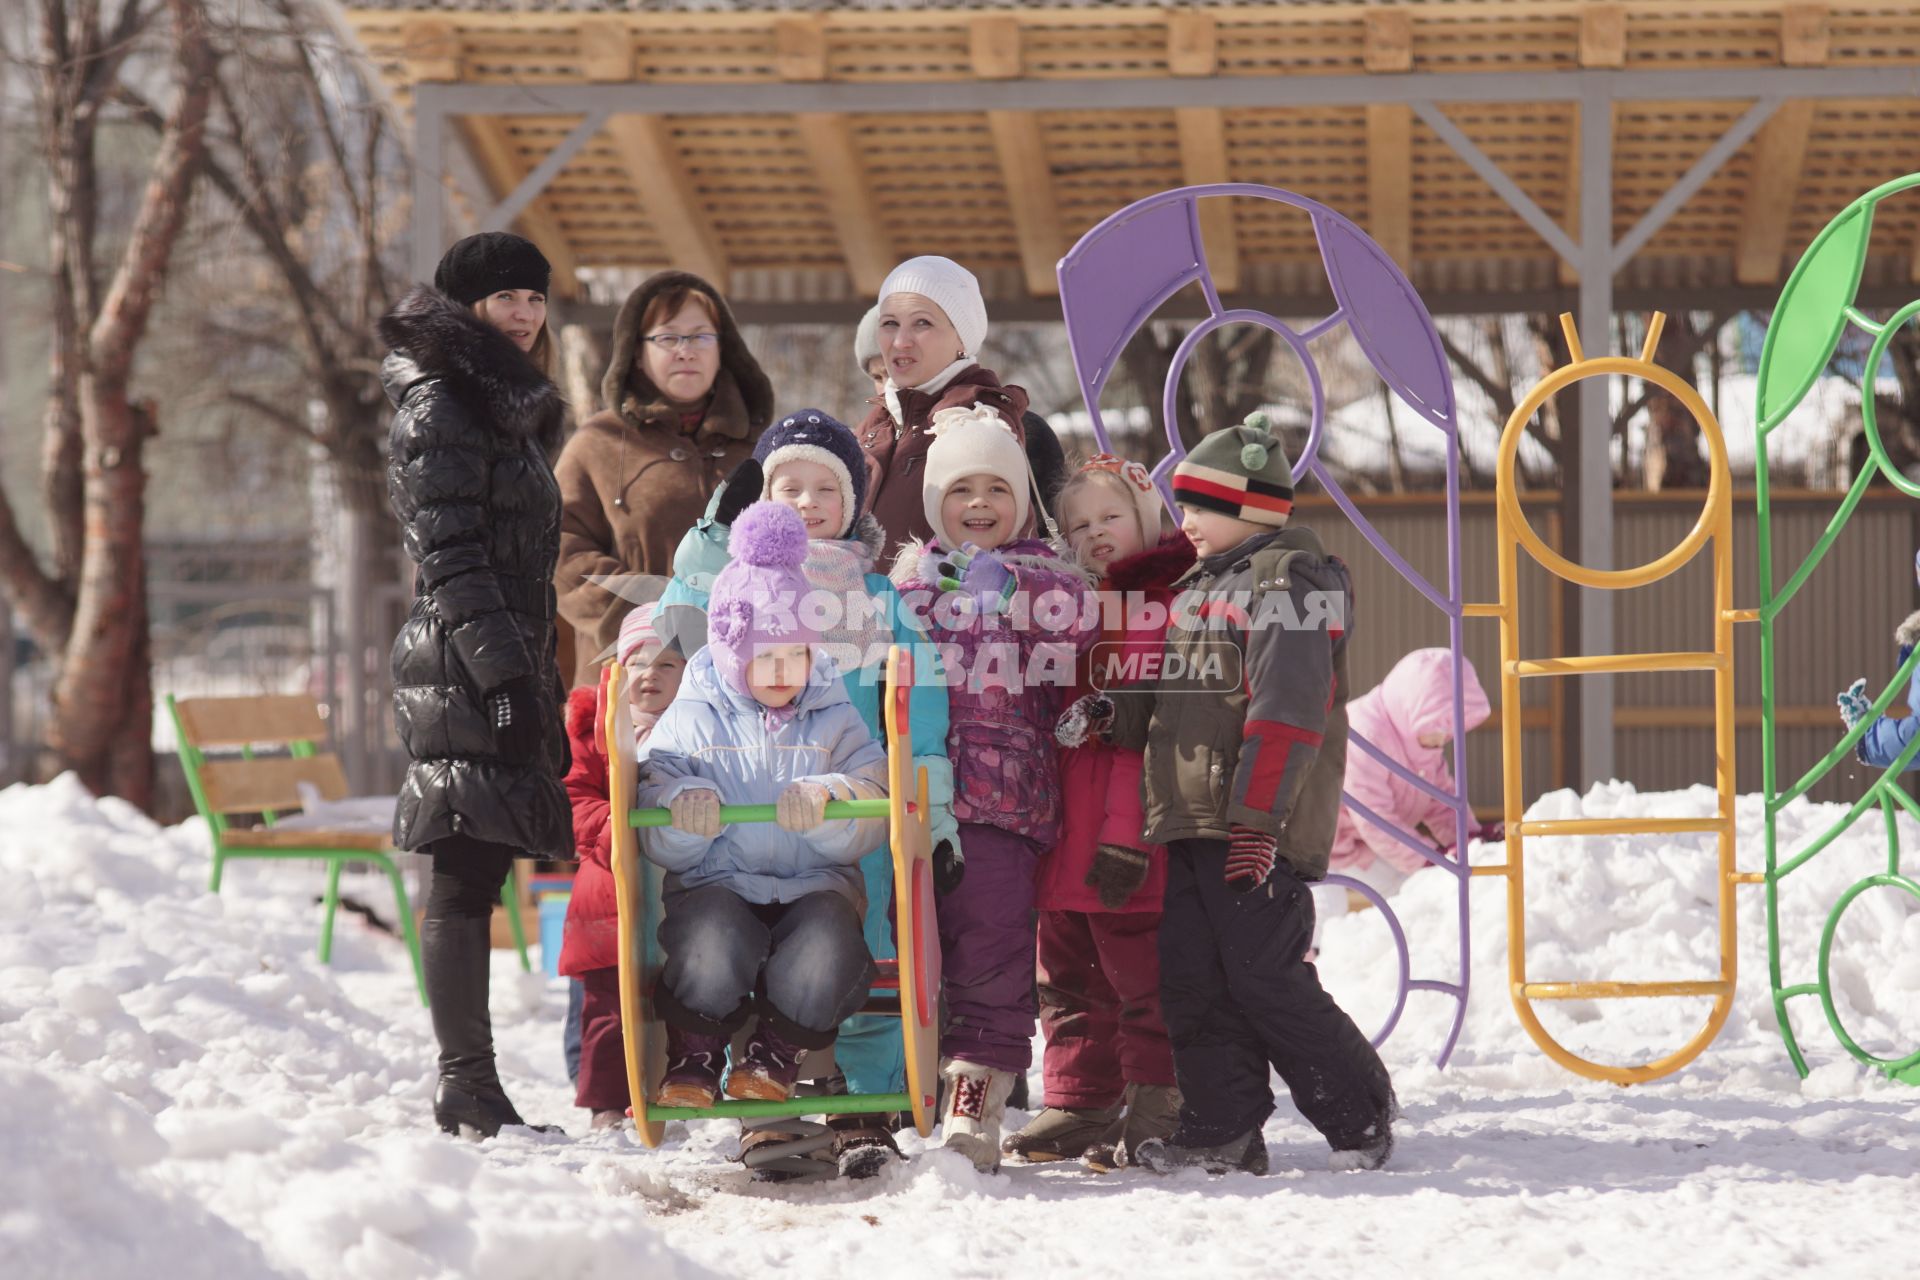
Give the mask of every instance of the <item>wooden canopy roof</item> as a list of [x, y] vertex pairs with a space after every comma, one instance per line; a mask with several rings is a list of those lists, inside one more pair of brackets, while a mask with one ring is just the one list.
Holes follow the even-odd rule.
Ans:
[[[1603, 179], [1620, 303], [1766, 305], [1796, 255], [1835, 212], [1866, 188], [1920, 167], [1920, 4], [1911, 0], [1690, 0], [1419, 0], [1218, 5], [890, 3], [847, 6], [687, 1], [378, 0], [346, 9], [346, 19], [402, 111], [432, 96], [473, 165], [476, 205], [505, 199], [545, 166], [552, 177], [511, 217], [570, 276], [579, 269], [684, 267], [724, 282], [750, 315], [858, 313], [890, 266], [910, 253], [945, 252], [977, 270], [1002, 317], [1057, 315], [1053, 263], [1092, 223], [1137, 198], [1183, 184], [1232, 180], [1285, 187], [1347, 212], [1401, 261], [1436, 310], [1509, 310], [1564, 305], [1579, 277], [1582, 191], [1600, 172], [1581, 155], [1607, 155]], [[1206, 230], [1214, 273], [1229, 292], [1319, 294], [1325, 286], [1306, 219], [1263, 201], [1215, 209]], [[1883, 207], [1867, 277], [1870, 290], [1905, 298], [1920, 279], [1920, 202]]]

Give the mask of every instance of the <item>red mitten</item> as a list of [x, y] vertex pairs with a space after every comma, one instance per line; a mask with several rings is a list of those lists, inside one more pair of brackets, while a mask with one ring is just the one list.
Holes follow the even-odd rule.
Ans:
[[1275, 836], [1235, 824], [1231, 829], [1225, 872], [1225, 881], [1230, 890], [1237, 893], [1246, 893], [1258, 888], [1268, 880], [1274, 867], [1276, 844]]

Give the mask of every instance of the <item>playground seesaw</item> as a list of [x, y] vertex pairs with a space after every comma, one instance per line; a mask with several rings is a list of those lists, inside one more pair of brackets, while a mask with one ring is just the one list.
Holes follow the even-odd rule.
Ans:
[[[707, 1108], [652, 1106], [665, 1066], [665, 1032], [655, 1008], [654, 994], [664, 959], [657, 937], [664, 907], [664, 873], [640, 857], [637, 829], [668, 825], [667, 810], [630, 808], [638, 779], [633, 730], [617, 666], [609, 688], [603, 733], [615, 806], [626, 818], [614, 824], [612, 855], [618, 910], [619, 986], [633, 1119], [641, 1142], [652, 1148], [663, 1140], [666, 1121], [728, 1117], [749, 1120], [878, 1113], [907, 1113], [923, 1137], [935, 1124], [938, 1081], [938, 1005], [940, 957], [932, 875], [926, 776], [913, 767], [908, 704], [913, 681], [912, 654], [897, 645], [888, 656], [885, 706], [890, 795], [885, 799], [831, 802], [827, 818], [888, 816], [893, 858], [898, 960], [879, 961], [881, 973], [863, 1013], [898, 1016], [905, 1050], [907, 1092], [794, 1096], [786, 1101], [722, 1100]], [[720, 818], [727, 823], [772, 822], [774, 805], [722, 805]]]

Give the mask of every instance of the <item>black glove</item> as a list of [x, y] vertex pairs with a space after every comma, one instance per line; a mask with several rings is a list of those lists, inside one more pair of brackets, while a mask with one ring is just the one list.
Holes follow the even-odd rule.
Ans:
[[965, 866], [964, 856], [958, 844], [951, 840], [942, 840], [935, 847], [932, 854], [934, 888], [938, 896], [945, 896], [955, 890], [964, 878]]
[[493, 735], [495, 753], [504, 761], [511, 763], [527, 763], [537, 758], [541, 748], [538, 683], [532, 675], [512, 679], [487, 693], [485, 705]]
[[1102, 907], [1109, 911], [1118, 911], [1145, 883], [1150, 866], [1149, 855], [1144, 851], [1119, 845], [1099, 844], [1095, 857], [1083, 883], [1095, 890]]
[[720, 498], [714, 510], [713, 520], [719, 525], [729, 527], [746, 508], [761, 499], [764, 483], [761, 463], [750, 456], [737, 466], [723, 483]]

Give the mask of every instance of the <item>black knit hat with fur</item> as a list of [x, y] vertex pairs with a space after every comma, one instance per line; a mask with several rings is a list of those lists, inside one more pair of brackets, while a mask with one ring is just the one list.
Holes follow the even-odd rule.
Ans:
[[522, 289], [548, 293], [552, 266], [532, 242], [510, 232], [492, 231], [473, 235], [456, 242], [439, 261], [434, 278], [434, 287], [466, 307], [499, 291]]

